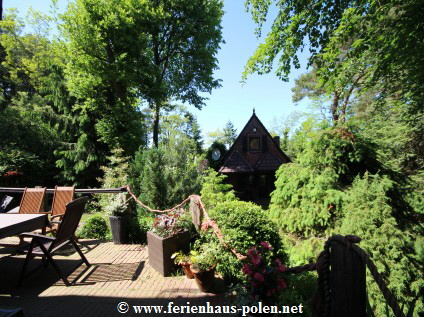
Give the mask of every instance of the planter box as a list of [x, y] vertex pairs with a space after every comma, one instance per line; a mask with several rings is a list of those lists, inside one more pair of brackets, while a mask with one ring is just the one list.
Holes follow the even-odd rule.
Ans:
[[178, 267], [174, 262], [174, 259], [171, 259], [172, 254], [180, 250], [186, 253], [189, 251], [189, 247], [190, 235], [188, 231], [183, 231], [171, 237], [163, 238], [151, 232], [147, 232], [148, 248], [148, 253], [150, 266], [160, 273], [163, 276], [169, 276], [174, 269]]
[[110, 216], [109, 218], [111, 226], [112, 237], [114, 244], [124, 244], [128, 243], [128, 224], [127, 226], [128, 221], [127, 221], [126, 217], [116, 216]]

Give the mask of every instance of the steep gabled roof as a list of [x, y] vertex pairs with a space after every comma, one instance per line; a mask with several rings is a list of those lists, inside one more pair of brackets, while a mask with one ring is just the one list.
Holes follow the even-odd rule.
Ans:
[[233, 151], [227, 158], [223, 166], [221, 167], [220, 172], [226, 173], [231, 172], [253, 172], [254, 170], [238, 151]]
[[[280, 148], [276, 141], [271, 135], [253, 111], [253, 114], [245, 126], [242, 130], [234, 143], [229, 150], [219, 171], [223, 173], [243, 172], [266, 171], [276, 171], [280, 165], [284, 163], [291, 162], [289, 158]], [[261, 137], [261, 151], [248, 151], [247, 148], [248, 137]]]
[[255, 170], [265, 170], [263, 171], [272, 170], [276, 170], [278, 169], [280, 165], [284, 163], [281, 159], [278, 158], [274, 155], [270, 153], [265, 153], [255, 166]]

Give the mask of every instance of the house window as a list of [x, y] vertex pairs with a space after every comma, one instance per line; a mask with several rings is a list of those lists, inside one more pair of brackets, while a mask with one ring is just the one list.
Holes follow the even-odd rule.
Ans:
[[260, 137], [258, 136], [251, 136], [250, 135], [248, 144], [249, 146], [249, 151], [260, 151], [261, 146]]

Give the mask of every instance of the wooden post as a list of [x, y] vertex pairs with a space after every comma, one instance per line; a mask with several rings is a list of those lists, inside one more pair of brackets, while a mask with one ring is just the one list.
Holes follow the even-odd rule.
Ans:
[[189, 209], [192, 217], [192, 222], [196, 229], [200, 229], [202, 222], [203, 214], [200, 208], [199, 207], [199, 201], [198, 197], [194, 196], [191, 196], [190, 199], [190, 205]]
[[331, 267], [330, 276], [331, 304], [330, 313], [331, 317], [366, 317], [366, 271], [365, 264], [355, 252], [347, 246], [337, 241], [331, 241], [330, 263]]

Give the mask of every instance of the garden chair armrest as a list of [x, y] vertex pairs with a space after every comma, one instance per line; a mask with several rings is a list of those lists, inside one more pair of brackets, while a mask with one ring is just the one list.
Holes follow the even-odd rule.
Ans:
[[23, 233], [19, 235], [19, 237], [24, 238], [40, 238], [52, 240], [56, 240], [55, 239], [54, 237], [49, 237], [47, 236], [34, 233]]
[[64, 218], [62, 217], [66, 214], [62, 213], [64, 214], [60, 214], [54, 215], [52, 216], [51, 219], [52, 220], [56, 218]]

